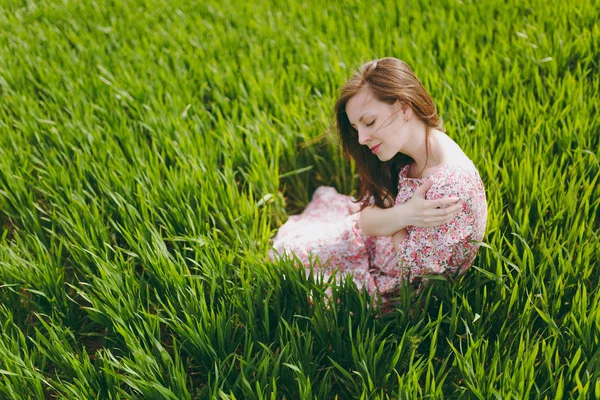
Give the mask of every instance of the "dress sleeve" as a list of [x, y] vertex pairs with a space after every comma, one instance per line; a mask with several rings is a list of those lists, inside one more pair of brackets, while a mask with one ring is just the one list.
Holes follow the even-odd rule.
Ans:
[[[467, 244], [473, 230], [473, 219], [471, 209], [471, 200], [469, 176], [452, 174], [435, 182], [425, 195], [428, 200], [452, 196], [459, 196], [463, 205], [463, 209], [454, 219], [447, 223], [433, 228], [424, 228], [411, 226], [407, 227], [408, 236], [400, 244], [397, 254], [398, 264], [402, 271], [409, 272], [411, 281], [418, 275], [437, 274], [443, 273], [450, 268], [449, 262], [454, 252], [459, 251], [463, 244]], [[464, 251], [468, 251], [467, 246]]]

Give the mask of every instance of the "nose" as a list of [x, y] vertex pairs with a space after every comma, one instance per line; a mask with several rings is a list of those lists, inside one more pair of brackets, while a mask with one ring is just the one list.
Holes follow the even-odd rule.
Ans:
[[359, 128], [358, 133], [358, 140], [359, 144], [364, 145], [370, 140], [371, 136], [366, 134], [366, 133], [363, 129], [362, 132]]

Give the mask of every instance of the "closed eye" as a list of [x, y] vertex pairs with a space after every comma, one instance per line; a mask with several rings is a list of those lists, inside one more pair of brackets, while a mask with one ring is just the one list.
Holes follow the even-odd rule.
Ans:
[[375, 122], [375, 120], [374, 120], [369, 123], [365, 125], [368, 127], [374, 124]]

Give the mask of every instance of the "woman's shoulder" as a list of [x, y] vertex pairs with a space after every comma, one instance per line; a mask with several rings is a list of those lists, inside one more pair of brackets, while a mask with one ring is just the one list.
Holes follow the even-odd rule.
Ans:
[[443, 164], [435, 173], [431, 175], [434, 181], [431, 188], [432, 194], [443, 195], [453, 194], [457, 195], [470, 193], [474, 191], [484, 191], [483, 183], [478, 170], [471, 160], [458, 162], [451, 162]]
[[423, 172], [419, 177], [412, 177], [410, 173], [411, 165], [407, 165], [400, 169], [399, 179], [406, 181], [413, 181], [421, 183], [426, 181], [429, 177], [435, 181], [446, 180], [454, 177], [474, 175], [478, 177], [479, 173], [475, 165], [470, 159], [466, 158], [467, 159], [452, 159], [444, 162]]
[[477, 168], [471, 160], [467, 159], [468, 160], [463, 160], [445, 163], [443, 166], [442, 171], [448, 176], [457, 176], [466, 177], [470, 176], [475, 177], [479, 177], [479, 172]]

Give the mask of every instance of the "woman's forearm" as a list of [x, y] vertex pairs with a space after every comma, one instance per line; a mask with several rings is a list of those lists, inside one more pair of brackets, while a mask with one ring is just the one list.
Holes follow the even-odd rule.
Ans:
[[392, 235], [400, 230], [405, 228], [409, 225], [405, 205], [398, 205], [392, 207], [383, 209], [375, 206], [369, 206], [362, 210], [359, 219], [359, 225], [364, 234], [368, 236], [379, 236], [383, 237]]

